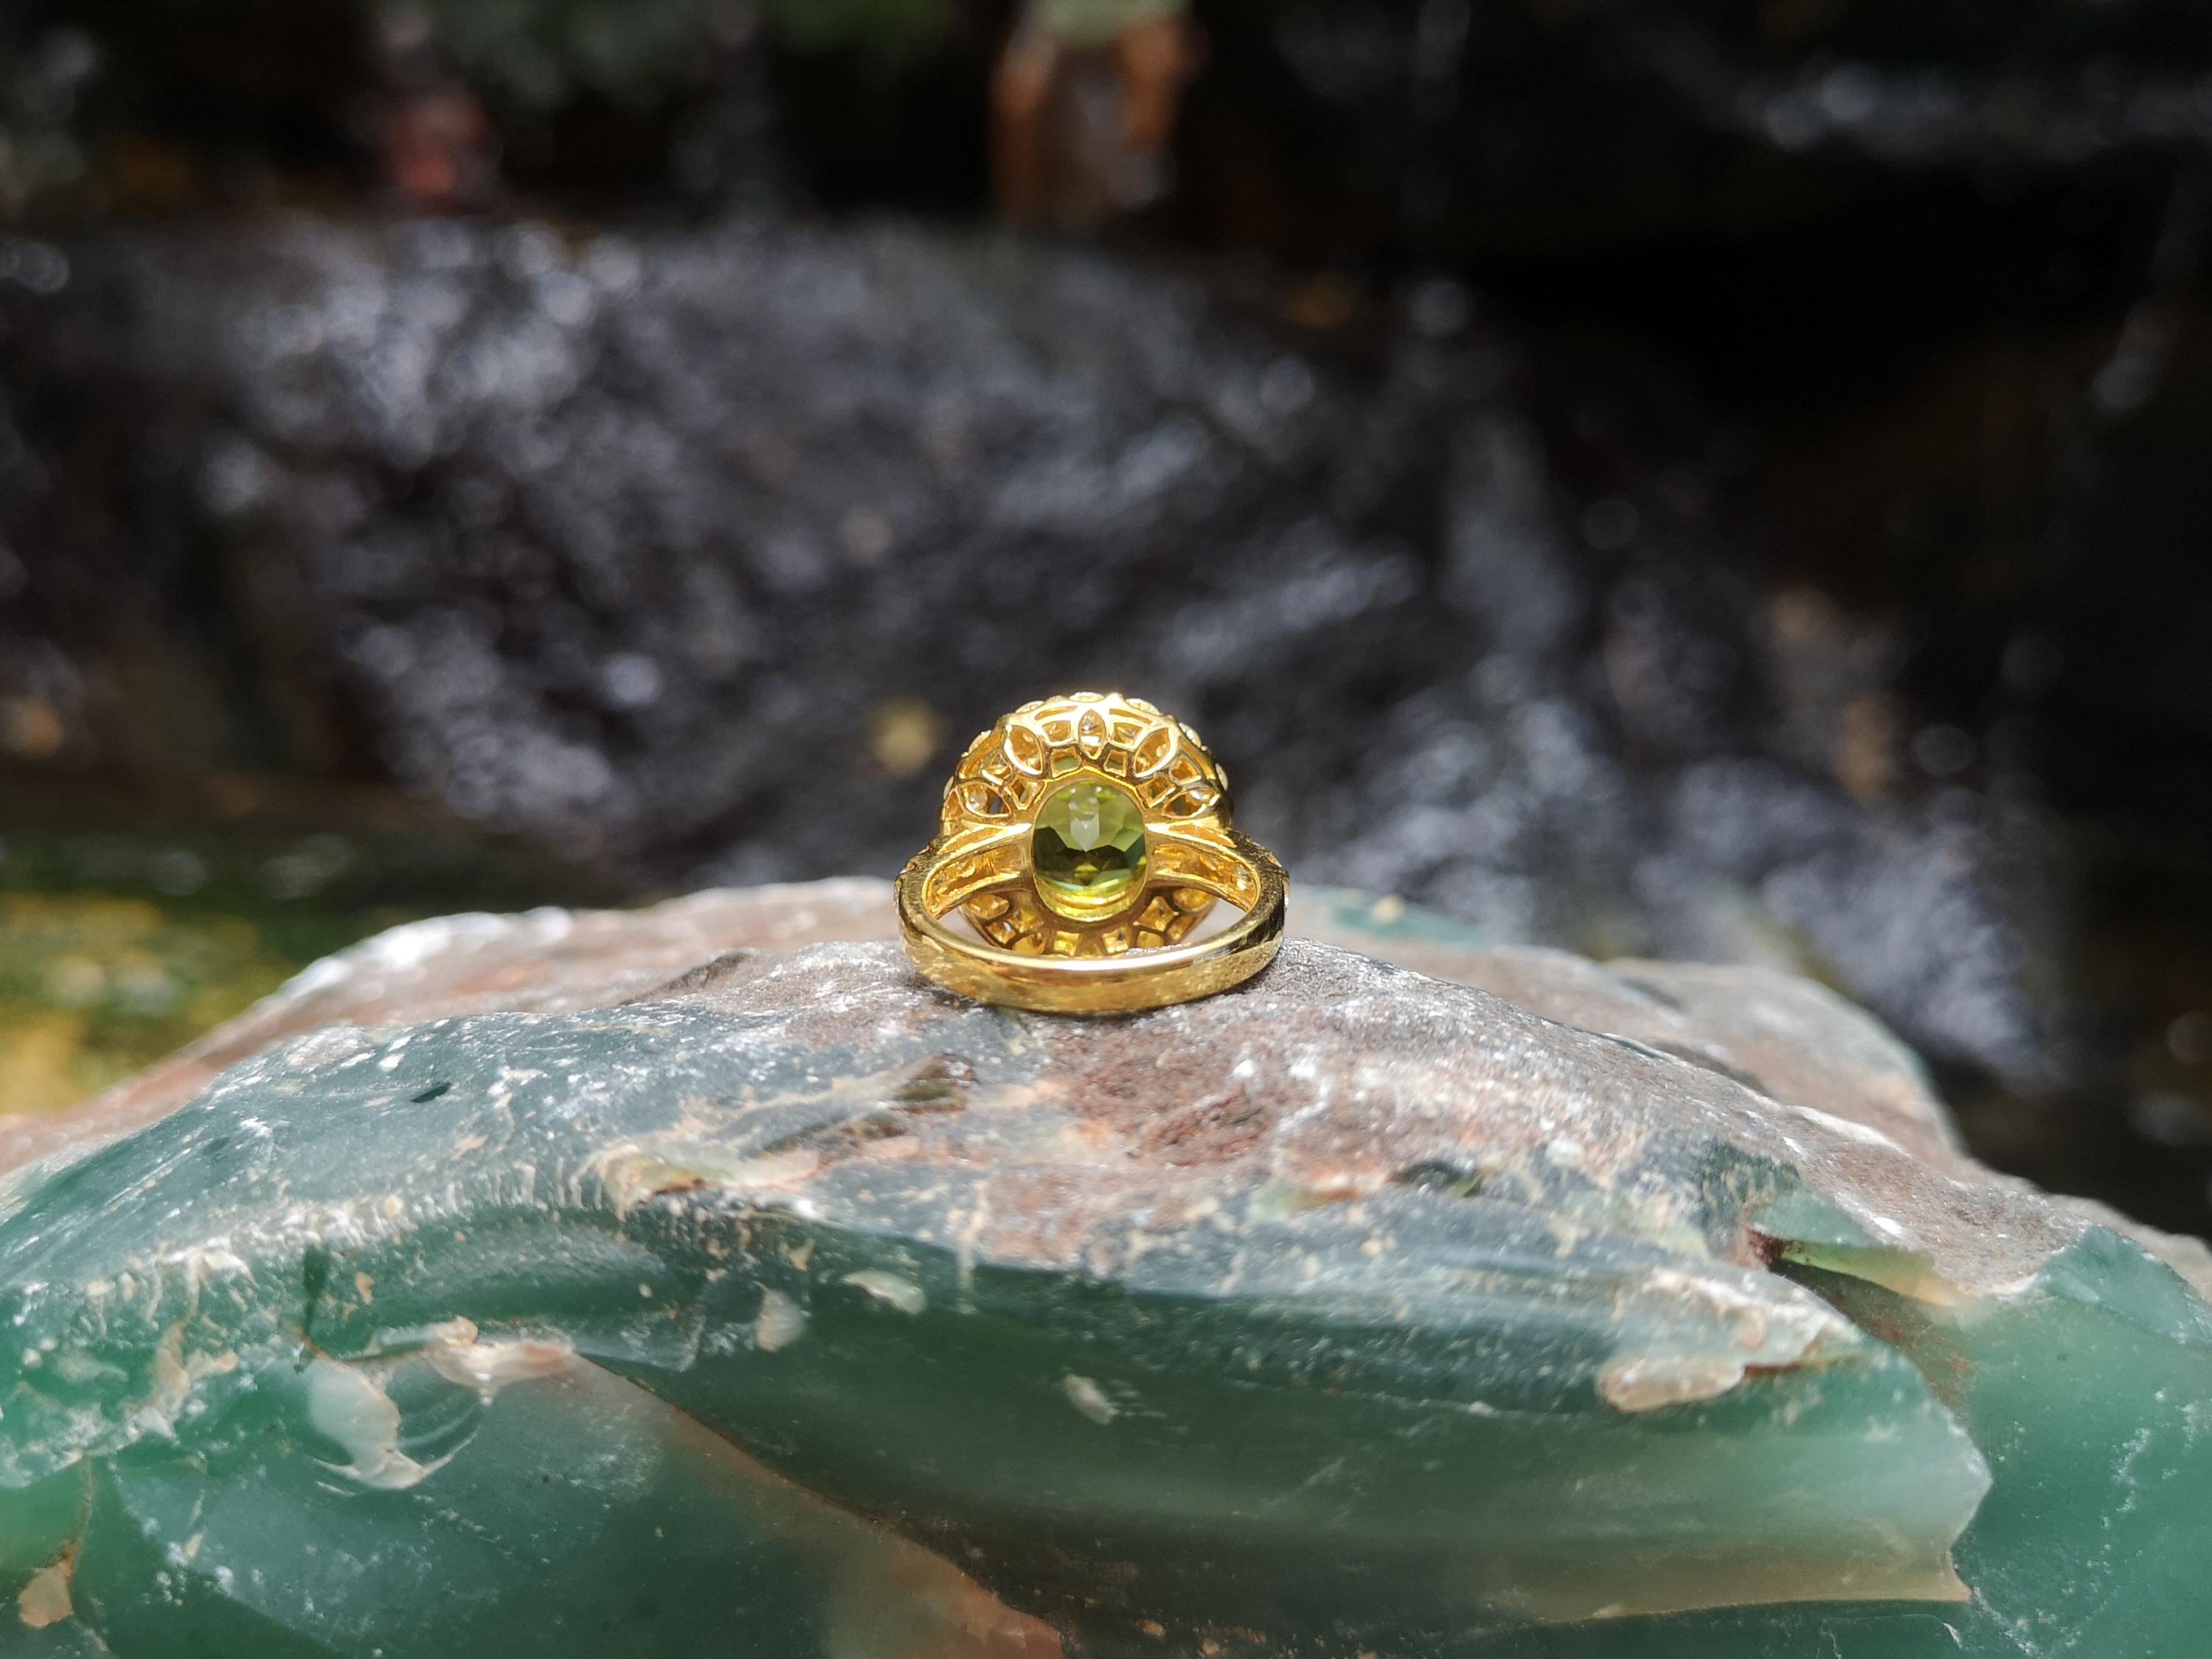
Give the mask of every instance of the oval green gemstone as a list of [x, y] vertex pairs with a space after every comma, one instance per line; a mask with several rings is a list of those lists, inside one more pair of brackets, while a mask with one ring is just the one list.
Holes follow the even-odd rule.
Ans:
[[1036, 818], [1032, 849], [1033, 868], [1047, 904], [1086, 913], [1096, 912], [1127, 895], [1142, 878], [1147, 858], [1143, 820], [1136, 803], [1119, 789], [1101, 782], [1080, 781], [1062, 787], [1048, 799]]

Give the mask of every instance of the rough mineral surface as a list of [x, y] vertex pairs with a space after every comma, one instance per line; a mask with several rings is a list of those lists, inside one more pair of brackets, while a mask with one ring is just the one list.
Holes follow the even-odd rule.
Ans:
[[190, 1056], [88, 1109], [67, 1142], [19, 1138], [0, 1215], [0, 1565], [18, 1617], [9, 1654], [456, 1655], [526, 1639], [532, 1654], [923, 1656], [1163, 1654], [2081, 1656], [2191, 1659], [2212, 1607], [2212, 1328], [2203, 1255], [1981, 1171], [1958, 1151], [1907, 1050], [1825, 991], [1767, 973], [1502, 951], [1397, 906], [1309, 898], [1275, 968], [1237, 993], [1147, 1016], [1086, 1023], [980, 1008], [927, 988], [890, 942], [884, 889], [856, 882], [697, 896], [640, 915], [453, 919], [395, 932], [329, 962]]

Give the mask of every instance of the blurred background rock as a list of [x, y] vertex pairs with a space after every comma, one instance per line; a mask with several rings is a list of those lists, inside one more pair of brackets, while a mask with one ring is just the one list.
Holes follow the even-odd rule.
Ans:
[[1187, 712], [1239, 775], [1240, 816], [1308, 877], [1403, 894], [1514, 938], [1596, 952], [1778, 960], [1820, 975], [1886, 1016], [1928, 1054], [1985, 1158], [2187, 1231], [2212, 1224], [2212, 362], [2204, 258], [2212, 197], [2212, 13], [2150, 0], [1990, 7], [1899, 0], [19, 0], [0, 25], [0, 1109], [52, 1107], [129, 1071], [359, 931], [431, 909], [617, 898], [703, 883], [893, 869], [925, 833], [943, 769], [970, 732], [1027, 696], [1110, 681]]

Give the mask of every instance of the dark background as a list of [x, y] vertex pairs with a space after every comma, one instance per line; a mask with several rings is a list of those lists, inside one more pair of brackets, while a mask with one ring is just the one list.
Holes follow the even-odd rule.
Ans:
[[1310, 878], [1402, 892], [1511, 938], [1585, 951], [1774, 960], [1818, 975], [1881, 1012], [1926, 1053], [1983, 1154], [2039, 1181], [2203, 1232], [2212, 1171], [2212, 359], [2205, 305], [2212, 182], [2212, 13], [2182, 2], [1459, 0], [963, 4], [960, 0], [453, 0], [383, 7], [354, 0], [21, 1], [0, 19], [0, 1109], [56, 1106], [126, 1072], [368, 927], [444, 908], [623, 899], [702, 884], [892, 869], [925, 834], [942, 771], [969, 734], [1028, 696], [1109, 682], [1186, 713], [1238, 776], [1240, 818]]

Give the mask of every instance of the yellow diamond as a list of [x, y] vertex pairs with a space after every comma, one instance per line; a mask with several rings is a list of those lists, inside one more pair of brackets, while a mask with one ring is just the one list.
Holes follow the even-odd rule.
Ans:
[[1054, 909], [1073, 915], [1095, 915], [1118, 903], [1141, 881], [1146, 864], [1146, 843], [1140, 811], [1133, 799], [1109, 784], [1086, 780], [1062, 787], [1048, 799], [1036, 818], [1032, 848], [1033, 866], [1042, 896]]

